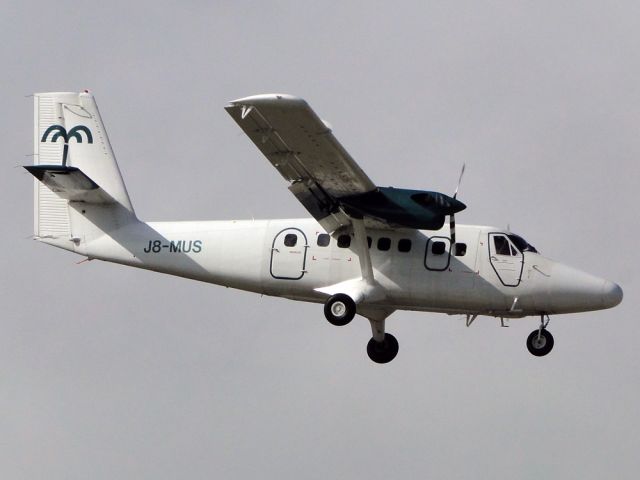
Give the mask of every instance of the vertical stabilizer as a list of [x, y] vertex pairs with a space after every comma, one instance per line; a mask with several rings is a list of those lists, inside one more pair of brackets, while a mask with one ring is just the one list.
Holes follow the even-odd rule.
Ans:
[[[34, 165], [70, 167], [78, 169], [116, 202], [110, 209], [118, 212], [118, 218], [125, 216], [135, 218], [133, 209], [93, 95], [85, 91], [80, 93], [66, 92], [39, 93], [34, 95]], [[77, 231], [80, 225], [74, 225], [74, 217], [78, 217], [74, 210], [75, 202], [56, 193], [41, 181], [35, 180], [34, 217], [34, 231], [37, 238], [69, 249], [69, 240], [83, 233]]]

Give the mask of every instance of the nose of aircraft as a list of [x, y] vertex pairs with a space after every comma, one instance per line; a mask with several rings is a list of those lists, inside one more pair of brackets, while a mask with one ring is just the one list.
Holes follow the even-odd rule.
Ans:
[[603, 284], [602, 294], [603, 304], [603, 308], [611, 308], [616, 306], [622, 302], [623, 296], [623, 291], [619, 285], [611, 281], [605, 280]]
[[617, 284], [567, 266], [562, 264], [555, 264], [551, 273], [549, 295], [554, 310], [558, 312], [575, 312], [597, 310], [611, 308], [617, 305], [621, 302], [623, 295], [622, 289]]

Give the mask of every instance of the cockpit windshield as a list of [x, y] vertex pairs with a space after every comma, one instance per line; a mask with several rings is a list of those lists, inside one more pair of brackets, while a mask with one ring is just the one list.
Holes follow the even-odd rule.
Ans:
[[521, 252], [526, 252], [539, 253], [536, 248], [527, 242], [526, 240], [519, 236], [514, 234], [507, 234], [508, 238], [512, 241]]

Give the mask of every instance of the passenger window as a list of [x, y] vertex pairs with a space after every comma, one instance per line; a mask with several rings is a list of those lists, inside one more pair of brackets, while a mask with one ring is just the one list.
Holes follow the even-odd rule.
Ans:
[[297, 235], [295, 234], [290, 234], [292, 233], [285, 235], [284, 241], [284, 245], [287, 247], [293, 247], [296, 245], [297, 241]]
[[338, 247], [343, 248], [348, 248], [350, 245], [351, 241], [351, 237], [348, 235], [339, 235], [337, 243]]
[[317, 240], [317, 245], [320, 247], [327, 247], [330, 243], [330, 235], [323, 233], [318, 235]]
[[457, 243], [456, 242], [454, 252], [455, 250], [455, 256], [464, 256], [466, 253], [467, 249], [467, 245], [464, 243]]
[[504, 255], [509, 256], [511, 255], [509, 242], [506, 237], [499, 235], [495, 235], [494, 238], [495, 253], [500, 255]]
[[446, 247], [445, 242], [440, 241], [436, 241], [432, 243], [432, 254], [437, 255], [441, 255], [445, 253]]
[[513, 256], [517, 256], [518, 254], [516, 248], [512, 245], [510, 245], [511, 251], [511, 255]]
[[386, 251], [390, 250], [391, 242], [390, 238], [386, 237], [380, 237], [377, 242], [377, 246], [378, 250], [382, 251]]
[[371, 248], [372, 244], [372, 238], [368, 236], [367, 235], [367, 240], [368, 248]]
[[401, 252], [408, 252], [411, 250], [412, 244], [411, 240], [406, 238], [404, 239], [400, 239], [398, 243], [398, 251]]

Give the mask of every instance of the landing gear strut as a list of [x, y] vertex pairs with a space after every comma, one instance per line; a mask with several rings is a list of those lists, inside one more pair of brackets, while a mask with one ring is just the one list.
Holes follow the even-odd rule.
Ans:
[[330, 323], [336, 326], [343, 326], [348, 324], [354, 317], [356, 313], [356, 305], [353, 299], [345, 294], [339, 293], [331, 296], [326, 302], [324, 308], [325, 316]]
[[[541, 314], [541, 316], [539, 328], [530, 334], [527, 339], [527, 347], [530, 353], [536, 356], [545, 356], [551, 351], [554, 345], [554, 339], [550, 332], [547, 331], [546, 328], [550, 320], [548, 315]], [[546, 315], [546, 321], [544, 320]]]

